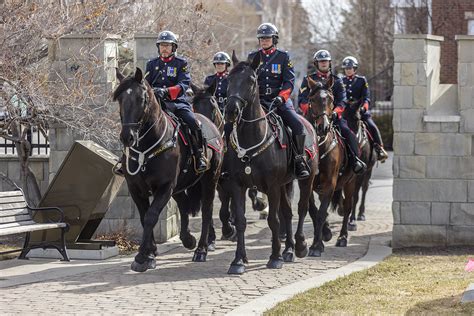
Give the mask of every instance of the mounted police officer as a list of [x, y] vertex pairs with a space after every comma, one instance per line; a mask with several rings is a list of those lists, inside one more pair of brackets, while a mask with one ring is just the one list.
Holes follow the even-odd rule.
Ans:
[[216, 73], [205, 78], [204, 85], [209, 86], [216, 80], [216, 87], [215, 96], [217, 100], [219, 108], [222, 113], [224, 110], [224, 103], [226, 99], [227, 95], [227, 91], [228, 79], [227, 80], [228, 72], [228, 67], [230, 66], [231, 62], [230, 56], [224, 52], [217, 52], [213, 58], [213, 64], [215, 68]]
[[288, 52], [276, 48], [279, 39], [277, 27], [270, 23], [262, 23], [257, 30], [257, 37], [260, 47], [258, 51], [252, 52], [247, 56], [250, 61], [258, 54], [260, 55], [261, 64], [257, 70], [260, 101], [264, 107], [268, 110], [276, 109], [276, 113], [282, 118], [283, 122], [291, 128], [295, 150], [295, 156], [294, 160], [295, 168], [295, 174], [298, 179], [303, 179], [309, 177], [309, 171], [305, 159], [304, 147], [305, 137], [303, 125], [293, 106], [290, 95], [294, 87], [295, 76], [292, 64]]
[[[331, 78], [333, 83], [330, 89], [334, 97], [335, 114], [335, 122], [338, 126], [352, 153], [351, 163], [353, 171], [357, 174], [363, 173], [366, 169], [366, 164], [360, 160], [360, 151], [356, 135], [351, 131], [347, 124], [347, 122], [342, 116], [346, 104], [346, 94], [342, 80], [331, 72], [332, 68], [331, 62], [332, 60], [330, 53], [326, 50], [318, 50], [313, 57], [313, 62], [316, 68], [317, 72], [307, 75], [314, 80], [326, 84]], [[305, 115], [309, 107], [308, 102], [309, 90], [307, 78], [305, 77], [303, 81], [299, 92], [298, 101], [299, 107]]]
[[207, 161], [204, 154], [204, 143], [202, 131], [196, 119], [191, 106], [186, 99], [185, 93], [189, 86], [191, 80], [187, 67], [187, 61], [182, 57], [176, 55], [178, 44], [176, 35], [172, 32], [168, 31], [163, 31], [159, 33], [156, 43], [159, 53], [159, 57], [148, 61], [146, 65], [146, 79], [153, 88], [156, 98], [165, 102], [162, 102], [163, 107], [174, 114], [185, 122], [191, 130], [191, 143], [195, 160], [195, 167], [197, 172], [204, 172], [207, 168]]
[[366, 122], [373, 139], [375, 149], [377, 153], [377, 159], [383, 163], [388, 157], [388, 153], [384, 150], [381, 135], [379, 130], [372, 118], [369, 110], [370, 98], [370, 90], [366, 78], [357, 74], [358, 62], [356, 58], [352, 56], [348, 56], [343, 59], [342, 66], [346, 75], [343, 78], [343, 82], [346, 89], [347, 103], [358, 102], [362, 102], [363, 106], [361, 108], [361, 119]]

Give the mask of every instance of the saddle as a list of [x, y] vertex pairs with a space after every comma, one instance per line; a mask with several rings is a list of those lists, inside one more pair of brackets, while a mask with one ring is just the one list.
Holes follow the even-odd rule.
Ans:
[[[281, 149], [292, 148], [294, 147], [293, 141], [292, 132], [290, 128], [284, 124], [282, 119], [279, 115], [272, 111], [268, 116], [268, 121], [272, 129], [278, 143]], [[317, 155], [318, 149], [317, 151], [316, 135], [310, 123], [305, 120], [301, 120], [304, 126], [306, 138], [305, 139], [305, 151], [307, 155], [307, 160], [312, 160]], [[285, 141], [284, 132], [288, 136]]]

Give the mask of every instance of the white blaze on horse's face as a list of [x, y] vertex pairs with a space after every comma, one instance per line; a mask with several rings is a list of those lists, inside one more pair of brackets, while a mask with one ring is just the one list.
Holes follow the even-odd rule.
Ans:
[[129, 96], [131, 94], [132, 90], [131, 88], [130, 88], [126, 90], [126, 92]]

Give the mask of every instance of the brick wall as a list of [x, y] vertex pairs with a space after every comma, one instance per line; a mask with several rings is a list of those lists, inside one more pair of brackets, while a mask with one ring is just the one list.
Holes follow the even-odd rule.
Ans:
[[474, 12], [474, 0], [453, 0], [449, 1], [443, 0], [432, 0], [432, 18], [433, 34], [442, 36], [444, 37], [444, 41], [441, 46], [441, 70], [440, 77], [441, 83], [457, 83], [457, 44], [455, 40], [455, 35], [467, 34], [467, 25], [468, 21], [465, 17], [465, 12]]

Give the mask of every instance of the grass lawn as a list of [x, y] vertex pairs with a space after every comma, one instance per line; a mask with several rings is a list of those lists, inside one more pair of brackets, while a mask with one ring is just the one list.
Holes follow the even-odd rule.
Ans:
[[329, 282], [322, 286], [308, 291], [279, 304], [264, 315], [346, 314], [407, 314], [411, 315], [428, 314], [459, 314], [474, 315], [474, 303], [460, 304], [461, 296], [469, 284], [474, 282], [474, 272], [464, 272], [468, 257], [474, 258], [474, 249], [460, 248], [452, 249], [414, 249], [397, 251], [377, 265], [367, 270], [354, 273], [349, 276]]

